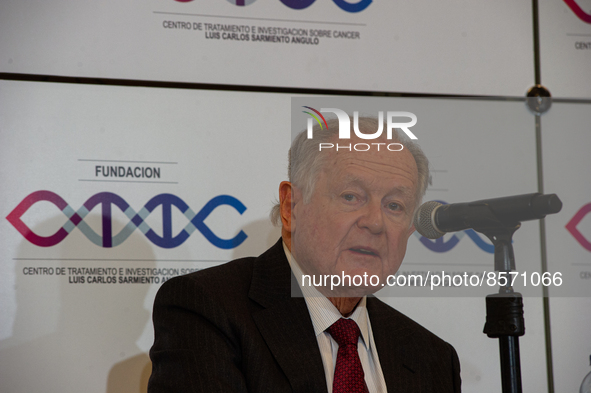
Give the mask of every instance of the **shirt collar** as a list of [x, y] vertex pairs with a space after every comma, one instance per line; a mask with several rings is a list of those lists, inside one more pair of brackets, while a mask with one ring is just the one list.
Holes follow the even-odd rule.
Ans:
[[[331, 303], [329, 299], [322, 295], [316, 288], [308, 286], [302, 287], [301, 282], [303, 273], [299, 265], [283, 241], [283, 248], [293, 273], [304, 295], [311, 318], [316, 336], [318, 336], [324, 332], [333, 324], [342, 317], [337, 308]], [[353, 312], [348, 318], [354, 320], [359, 327], [363, 341], [368, 349], [370, 348], [368, 315], [366, 305], [366, 298], [364, 295]]]

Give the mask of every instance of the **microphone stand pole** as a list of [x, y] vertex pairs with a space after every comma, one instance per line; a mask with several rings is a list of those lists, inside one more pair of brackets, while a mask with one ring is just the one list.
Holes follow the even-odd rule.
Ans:
[[508, 272], [515, 271], [515, 260], [512, 243], [512, 237], [514, 233], [522, 224], [518, 223], [512, 226], [487, 227], [481, 230], [473, 228], [486, 235], [493, 243], [495, 250], [494, 254], [495, 268], [496, 272], [505, 273], [507, 280], [501, 285], [503, 275], [498, 275], [500, 288], [498, 293], [486, 296], [486, 308], [487, 312], [486, 321], [483, 331], [489, 338], [499, 338], [500, 360], [503, 393], [522, 393], [519, 345], [519, 339], [525, 332], [522, 295], [514, 291], [511, 285], [513, 276]]

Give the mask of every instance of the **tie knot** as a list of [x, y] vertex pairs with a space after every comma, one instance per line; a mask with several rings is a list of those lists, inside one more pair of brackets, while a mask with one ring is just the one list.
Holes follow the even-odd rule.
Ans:
[[357, 324], [354, 320], [350, 319], [341, 318], [337, 321], [327, 329], [329, 333], [337, 343], [341, 346], [351, 344], [357, 346], [358, 341], [360, 334], [360, 330]]

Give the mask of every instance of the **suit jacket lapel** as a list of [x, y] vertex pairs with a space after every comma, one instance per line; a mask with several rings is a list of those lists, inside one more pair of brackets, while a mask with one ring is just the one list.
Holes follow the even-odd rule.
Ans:
[[399, 317], [399, 313], [372, 296], [368, 297], [367, 306], [375, 343], [386, 384], [389, 393], [399, 392], [404, 393], [409, 391], [420, 392], [420, 376], [418, 372], [416, 352], [410, 344], [409, 337], [412, 333], [412, 329], [404, 319]]
[[[302, 297], [291, 297], [291, 283], [297, 284], [284, 254], [281, 239], [277, 244], [255, 260], [249, 297], [261, 305], [263, 309], [254, 313], [253, 318], [262, 336], [290, 383], [294, 392], [327, 392], [323, 365], [313, 327], [305, 301]], [[372, 296], [368, 296], [367, 306], [375, 343], [386, 384], [389, 393], [420, 392], [420, 377], [417, 357], [409, 338], [413, 334], [413, 329], [402, 315]]]
[[261, 334], [279, 365], [284, 372], [290, 383], [294, 392], [327, 392], [323, 365], [313, 327], [305, 301], [302, 297], [291, 297], [291, 290], [292, 280], [295, 280], [284, 253], [280, 239], [278, 243], [255, 261], [249, 297], [265, 308], [254, 313], [253, 318]]

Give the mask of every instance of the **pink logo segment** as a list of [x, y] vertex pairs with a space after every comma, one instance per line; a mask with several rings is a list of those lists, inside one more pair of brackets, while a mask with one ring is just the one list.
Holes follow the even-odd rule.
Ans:
[[583, 235], [576, 227], [587, 214], [591, 213], [591, 203], [588, 203], [581, 208], [573, 217], [567, 224], [565, 227], [580, 244], [587, 250], [591, 252], [591, 242], [583, 236]]
[[41, 201], [48, 201], [56, 205], [61, 211], [68, 206], [67, 202], [58, 195], [50, 191], [41, 190], [32, 193], [22, 200], [17, 206], [6, 218], [28, 241], [42, 247], [50, 247], [62, 241], [69, 233], [64, 228], [60, 228], [55, 234], [47, 237], [40, 236], [34, 233], [21, 219], [22, 215], [35, 203]]
[[591, 23], [591, 14], [586, 13], [576, 2], [575, 0], [564, 0], [564, 1], [579, 18], [583, 21], [587, 23]]

